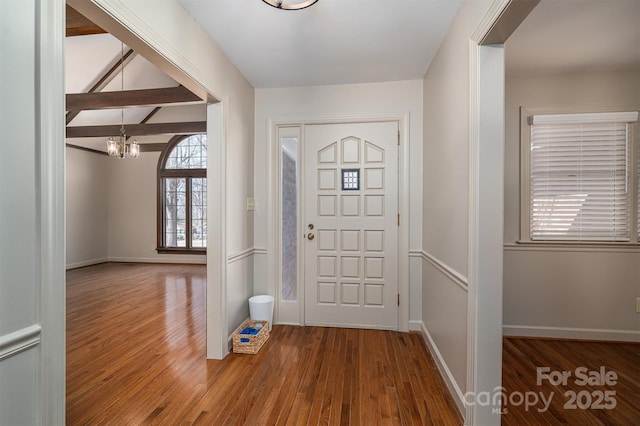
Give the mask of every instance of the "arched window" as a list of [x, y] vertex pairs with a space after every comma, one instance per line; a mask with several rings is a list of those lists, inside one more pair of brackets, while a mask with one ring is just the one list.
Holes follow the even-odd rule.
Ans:
[[158, 166], [158, 239], [157, 248], [158, 252], [174, 253], [206, 252], [206, 190], [207, 144], [206, 135], [194, 135], [190, 136], [176, 136], [168, 144], [160, 158]]

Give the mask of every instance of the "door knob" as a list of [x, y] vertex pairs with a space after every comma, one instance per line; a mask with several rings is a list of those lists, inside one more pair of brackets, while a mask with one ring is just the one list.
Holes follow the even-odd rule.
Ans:
[[307, 237], [309, 240], [313, 240], [314, 238], [314, 234], [312, 233], [308, 233]]

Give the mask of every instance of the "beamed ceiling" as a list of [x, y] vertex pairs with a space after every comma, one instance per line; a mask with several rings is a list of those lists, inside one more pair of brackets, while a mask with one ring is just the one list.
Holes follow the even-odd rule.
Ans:
[[201, 133], [206, 132], [206, 108], [203, 100], [165, 74], [144, 58], [125, 45], [123, 51], [121, 42], [68, 5], [66, 11], [66, 128], [67, 146], [80, 148], [102, 153], [106, 152], [106, 139], [111, 136], [118, 136], [123, 118], [127, 137], [135, 137], [140, 142], [142, 151], [158, 150], [175, 135]]
[[[292, 13], [279, 11], [260, 1], [178, 0], [255, 87], [287, 87], [400, 80], [422, 78], [462, 0], [321, 0], [312, 7]], [[119, 41], [71, 8], [67, 7], [67, 99], [69, 110], [67, 116], [69, 143], [104, 150], [106, 137], [120, 124], [122, 107], [126, 129], [143, 144], [164, 144], [174, 135], [200, 128], [206, 119], [206, 108], [198, 99], [140, 55], [127, 48], [122, 62]], [[583, 0], [542, 0], [506, 43], [506, 70], [508, 74], [551, 74], [640, 69], [640, 26], [637, 18], [640, 14], [640, 0], [587, 1]], [[125, 68], [124, 91], [120, 94], [121, 71]], [[255, 43], [266, 35], [272, 43]]]

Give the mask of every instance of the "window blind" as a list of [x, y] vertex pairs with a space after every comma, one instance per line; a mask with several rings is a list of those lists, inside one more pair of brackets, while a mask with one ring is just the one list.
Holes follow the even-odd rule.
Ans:
[[630, 233], [629, 160], [630, 149], [629, 122], [637, 120], [637, 112], [630, 113], [578, 114], [534, 115], [531, 130], [530, 179], [530, 231], [532, 240], [603, 241], [629, 241]]

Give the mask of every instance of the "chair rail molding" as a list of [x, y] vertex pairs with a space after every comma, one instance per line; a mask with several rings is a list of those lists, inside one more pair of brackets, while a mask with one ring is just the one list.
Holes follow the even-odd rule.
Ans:
[[256, 253], [256, 249], [252, 247], [251, 247], [228, 256], [227, 261], [228, 265], [252, 256]]
[[469, 285], [468, 278], [463, 275], [447, 264], [429, 253], [421, 250], [420, 255], [424, 261], [426, 261], [432, 265], [440, 272], [446, 276], [454, 283], [460, 287], [467, 292], [469, 291]]
[[0, 337], [0, 361], [11, 357], [38, 345], [40, 344], [41, 333], [42, 329], [39, 324], [34, 324], [30, 326], [13, 332]]

